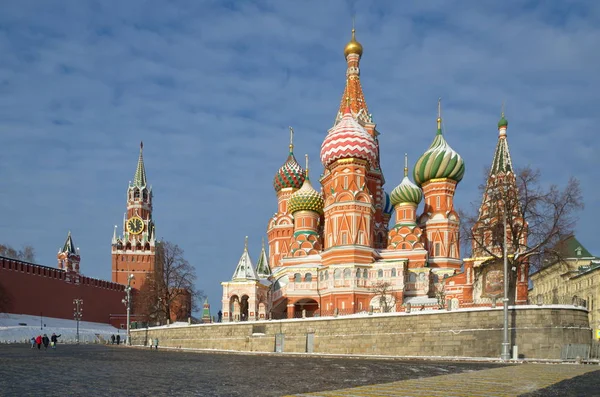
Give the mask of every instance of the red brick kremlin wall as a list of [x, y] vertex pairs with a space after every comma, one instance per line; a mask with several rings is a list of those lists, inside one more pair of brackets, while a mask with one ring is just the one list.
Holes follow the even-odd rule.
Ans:
[[[7, 312], [18, 314], [41, 315], [47, 317], [73, 319], [74, 305], [73, 300], [77, 298], [83, 299], [83, 321], [109, 323], [111, 316], [125, 313], [125, 307], [121, 300], [125, 297], [124, 285], [107, 281], [95, 279], [63, 271], [58, 269], [2, 257], [0, 257], [0, 283], [8, 293], [9, 300]], [[77, 277], [79, 282], [74, 282]]]

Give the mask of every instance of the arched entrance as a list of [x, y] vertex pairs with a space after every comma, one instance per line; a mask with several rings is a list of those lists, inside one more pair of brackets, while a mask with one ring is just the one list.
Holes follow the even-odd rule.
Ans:
[[229, 305], [230, 321], [248, 321], [249, 301], [249, 295], [244, 295], [240, 298], [237, 294], [230, 297]]
[[[311, 298], [301, 298], [294, 303], [293, 308], [293, 313], [288, 313], [288, 318], [302, 318], [303, 316], [308, 317], [313, 317], [315, 312], [319, 309], [318, 302]], [[292, 309], [292, 307], [288, 305], [288, 309]]]
[[247, 321], [248, 319], [248, 301], [249, 297], [247, 295], [243, 295], [240, 302], [240, 320], [243, 321]]
[[239, 321], [240, 313], [240, 301], [238, 295], [234, 295], [230, 297], [229, 306], [229, 320], [227, 321]]

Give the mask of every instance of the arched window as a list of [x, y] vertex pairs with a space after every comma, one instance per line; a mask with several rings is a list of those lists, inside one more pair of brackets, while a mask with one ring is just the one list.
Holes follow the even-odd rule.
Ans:
[[135, 189], [134, 192], [134, 199], [139, 199], [140, 197], [140, 191], [137, 189]]
[[356, 271], [356, 278], [360, 278], [361, 276], [361, 271], [362, 270], [358, 269]]
[[383, 270], [381, 269], [379, 269], [377, 274], [378, 276], [378, 278], [383, 278]]
[[350, 269], [345, 269], [343, 275], [344, 279], [349, 279], [351, 277], [351, 273]]
[[409, 276], [409, 282], [413, 283], [417, 281], [417, 277], [416, 274], [411, 272]]
[[146, 201], [147, 201], [148, 197], [148, 194], [146, 189], [144, 189], [143, 192], [143, 200]]
[[300, 273], [295, 273], [294, 276], [294, 282], [301, 282], [302, 277]]
[[306, 273], [305, 276], [305, 282], [311, 282], [312, 280], [312, 274], [310, 273]]
[[334, 279], [336, 279], [336, 280], [341, 278], [341, 269], [335, 269], [334, 272]]
[[397, 275], [396, 269], [394, 268], [392, 268], [391, 271], [391, 277], [396, 277]]
[[364, 269], [363, 272], [363, 278], [366, 279], [368, 278], [368, 273], [367, 269]]
[[327, 270], [325, 273], [325, 280], [328, 280], [329, 278], [329, 273]]

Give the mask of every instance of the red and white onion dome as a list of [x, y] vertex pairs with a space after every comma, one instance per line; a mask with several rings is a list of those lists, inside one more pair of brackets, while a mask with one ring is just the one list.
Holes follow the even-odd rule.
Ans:
[[322, 145], [320, 153], [322, 164], [326, 167], [338, 159], [349, 158], [358, 158], [367, 160], [372, 168], [376, 168], [377, 164], [377, 146], [375, 140], [355, 119], [352, 115], [350, 109], [346, 108], [342, 119], [333, 127], [329, 131]]

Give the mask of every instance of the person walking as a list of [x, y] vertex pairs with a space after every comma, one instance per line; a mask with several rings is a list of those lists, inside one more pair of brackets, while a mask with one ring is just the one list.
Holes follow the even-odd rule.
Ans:
[[43, 344], [44, 344], [45, 349], [46, 351], [49, 344], [50, 340], [47, 335], [48, 334], [44, 334], [43, 338], [42, 339]]
[[37, 345], [39, 351], [41, 348], [42, 340], [42, 336], [40, 335], [38, 335], [35, 340], [35, 341]]
[[111, 344], [114, 344], [115, 342], [115, 336], [113, 333], [111, 336]]
[[31, 349], [33, 349], [34, 348], [36, 344], [36, 340], [35, 336], [31, 338], [30, 341], [31, 345]]
[[121, 338], [119, 333], [116, 337], [117, 346], [118, 345], [120, 344], [120, 340]]
[[158, 350], [158, 345], [159, 341], [158, 338], [154, 338], [154, 345], [156, 350]]
[[51, 345], [52, 349], [56, 349], [56, 346], [58, 338], [62, 335], [61, 334], [57, 335], [54, 333], [53, 333], [50, 339], [51, 341]]

